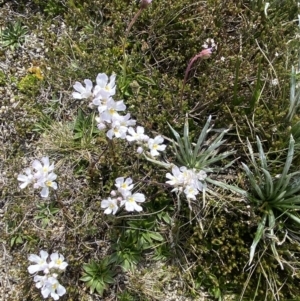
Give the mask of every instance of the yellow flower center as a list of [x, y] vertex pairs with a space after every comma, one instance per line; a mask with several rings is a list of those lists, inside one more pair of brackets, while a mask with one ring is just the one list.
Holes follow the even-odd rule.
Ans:
[[109, 112], [111, 115], [112, 115], [116, 113], [115, 109], [111, 108], [110, 107]]
[[62, 260], [60, 258], [56, 260], [56, 264], [60, 265], [61, 263], [62, 265]]
[[56, 290], [58, 286], [58, 284], [56, 283], [52, 285], [53, 290]]
[[51, 187], [52, 187], [52, 181], [49, 180], [45, 182], [46, 186]]

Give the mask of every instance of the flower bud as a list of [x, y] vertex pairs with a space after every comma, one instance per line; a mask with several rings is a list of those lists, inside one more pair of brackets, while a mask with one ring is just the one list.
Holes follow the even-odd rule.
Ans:
[[142, 152], [143, 154], [143, 150], [144, 151], [142, 147], [138, 147], [137, 149], [137, 153], [141, 154]]
[[209, 48], [202, 50], [200, 54], [201, 54], [201, 58], [206, 59], [207, 59], [211, 56], [212, 52], [212, 48]]
[[143, 9], [147, 8], [150, 3], [151, 5], [152, 0], [141, 0], [140, 4], [140, 8]]

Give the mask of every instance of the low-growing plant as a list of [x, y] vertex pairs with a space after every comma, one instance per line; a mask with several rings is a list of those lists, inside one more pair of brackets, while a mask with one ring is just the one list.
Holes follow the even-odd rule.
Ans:
[[76, 140], [80, 141], [81, 145], [89, 145], [92, 141], [94, 139], [95, 135], [99, 133], [99, 131], [95, 126], [95, 119], [94, 114], [85, 115], [85, 114], [82, 109], [79, 108], [77, 117], [75, 121], [74, 128], [74, 140]]
[[23, 24], [19, 21], [18, 21], [14, 23], [9, 23], [5, 29], [4, 30], [0, 30], [0, 45], [5, 48], [10, 48], [11, 50], [15, 50], [15, 48], [19, 47], [25, 41], [25, 37], [28, 32], [27, 27], [22, 25]]
[[[259, 155], [259, 161], [255, 157], [253, 148], [248, 140], [248, 148], [252, 165], [254, 169], [252, 172], [246, 163], [242, 163], [251, 187], [249, 192], [247, 192], [247, 197], [259, 212], [261, 218], [258, 225], [253, 242], [250, 249], [249, 265], [251, 264], [255, 255], [256, 247], [261, 239], [266, 236], [271, 239], [270, 245], [274, 256], [277, 260], [283, 270], [282, 261], [276, 249], [276, 244], [280, 243], [275, 232], [279, 227], [283, 227], [288, 230], [289, 221], [300, 224], [300, 218], [297, 211], [300, 209], [300, 197], [299, 172], [295, 172], [289, 173], [293, 158], [295, 141], [291, 135], [286, 160], [281, 174], [272, 177], [271, 169], [259, 138], [257, 137], [257, 144]], [[288, 218], [288, 220], [282, 218]]]
[[46, 227], [51, 221], [51, 219], [53, 219], [54, 214], [58, 213], [60, 210], [60, 208], [57, 208], [54, 203], [49, 203], [51, 204], [45, 203], [40, 203], [38, 204], [37, 205], [37, 213], [34, 217], [35, 220], [40, 220], [41, 222], [42, 227]]
[[82, 277], [79, 279], [84, 282], [87, 287], [90, 288], [90, 293], [94, 293], [95, 290], [101, 297], [103, 294], [105, 289], [106, 290], [110, 284], [114, 283], [114, 274], [111, 268], [111, 261], [107, 258], [105, 258], [100, 261], [91, 260], [89, 263], [83, 265], [83, 269], [84, 271]]
[[156, 225], [155, 217], [148, 217], [146, 221], [146, 219], [141, 219], [128, 221], [129, 228], [125, 230], [126, 235], [130, 235], [134, 237], [138, 237], [138, 240], [137, 245], [141, 247], [144, 250], [149, 248], [153, 248], [157, 242], [161, 242], [165, 240], [164, 239], [162, 235], [156, 231], [154, 230], [157, 228]]
[[127, 291], [125, 291], [117, 295], [118, 300], [121, 301], [138, 301], [138, 299], [130, 293]]
[[292, 66], [291, 76], [290, 81], [290, 103], [289, 110], [287, 115], [287, 119], [290, 123], [295, 115], [300, 104], [300, 93], [299, 82], [299, 78], [297, 78], [297, 74], [299, 73], [299, 69], [297, 70], [296, 71], [294, 66]]
[[232, 165], [234, 161], [232, 161], [224, 167], [221, 167], [217, 165], [212, 165], [223, 160], [229, 156], [235, 153], [235, 151], [227, 151], [219, 154], [219, 148], [224, 144], [226, 140], [222, 140], [224, 136], [229, 130], [222, 130], [220, 134], [214, 137], [208, 142], [207, 139], [208, 134], [213, 129], [210, 127], [211, 121], [211, 117], [210, 115], [207, 121], [200, 134], [196, 144], [193, 144], [190, 140], [188, 118], [186, 118], [184, 126], [184, 134], [182, 139], [179, 134], [179, 133], [174, 130], [170, 124], [168, 124], [177, 142], [177, 144], [173, 140], [173, 146], [175, 150], [176, 156], [178, 163], [191, 169], [202, 170], [206, 172], [214, 172], [222, 170]]
[[110, 258], [110, 262], [115, 264], [121, 266], [124, 271], [133, 270], [140, 261], [142, 257], [143, 247], [139, 243], [139, 238], [131, 234], [127, 234], [123, 233], [117, 242], [114, 243], [112, 247], [113, 251]]
[[221, 133], [207, 139], [208, 133], [213, 129], [210, 127], [211, 119], [210, 115], [195, 144], [191, 141], [189, 130], [188, 118], [185, 120], [183, 137], [182, 138], [176, 130], [170, 125], [169, 126], [176, 140], [169, 139], [173, 144], [173, 152], [177, 160], [176, 164], [181, 165], [180, 169], [177, 165], [144, 156], [149, 161], [168, 169], [172, 169], [172, 174], [168, 173], [165, 175], [169, 180], [165, 182], [175, 188], [171, 191], [177, 192], [178, 204], [178, 208], [180, 208], [180, 201], [179, 197], [183, 191], [190, 207], [192, 211], [190, 200], [196, 200], [196, 196], [202, 191], [203, 199], [203, 206], [205, 206], [205, 197], [207, 189], [207, 182], [214, 185], [219, 186], [225, 189], [231, 189], [237, 192], [243, 193], [245, 192], [237, 187], [231, 186], [216, 180], [211, 179], [207, 173], [217, 172], [225, 169], [232, 165], [235, 160], [231, 161], [224, 166], [220, 166], [223, 160], [236, 152], [232, 150], [220, 153], [220, 147], [227, 141], [222, 139], [229, 130], [221, 130]]

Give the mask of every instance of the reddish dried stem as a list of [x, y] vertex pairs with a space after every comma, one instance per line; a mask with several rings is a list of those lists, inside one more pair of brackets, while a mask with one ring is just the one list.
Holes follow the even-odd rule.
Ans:
[[192, 58], [189, 63], [186, 69], [184, 78], [183, 83], [183, 85], [181, 90], [180, 101], [182, 105], [182, 102], [184, 88], [185, 86], [187, 81], [188, 75], [191, 69], [194, 62], [200, 58], [207, 58], [211, 55], [212, 51], [212, 48], [208, 48], [203, 50]]

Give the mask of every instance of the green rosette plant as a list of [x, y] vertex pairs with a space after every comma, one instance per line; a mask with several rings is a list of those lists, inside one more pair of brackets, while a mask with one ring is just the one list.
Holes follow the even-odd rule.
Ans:
[[[273, 177], [270, 170], [271, 168], [268, 164], [267, 158], [263, 149], [260, 139], [256, 137], [259, 156], [259, 161], [255, 157], [253, 148], [248, 140], [248, 146], [251, 162], [253, 166], [253, 172], [244, 162], [242, 165], [251, 186], [250, 191], [247, 192], [247, 197], [254, 206], [256, 206], [261, 214], [261, 218], [257, 228], [253, 242], [250, 248], [249, 266], [252, 263], [257, 245], [265, 234], [271, 239], [270, 245], [274, 256], [283, 270], [283, 266], [276, 248], [276, 242], [279, 241], [275, 234], [275, 230], [280, 221], [282, 222], [282, 216], [285, 216], [300, 225], [300, 218], [297, 211], [300, 209], [300, 191], [299, 178], [297, 181], [298, 172], [289, 173], [293, 158], [294, 152], [294, 146], [295, 142], [292, 136], [290, 138], [286, 160], [281, 174]], [[283, 224], [288, 229], [288, 219], [283, 222]]]
[[199, 136], [196, 144], [193, 144], [190, 139], [189, 133], [189, 129], [188, 118], [186, 118], [184, 126], [184, 132], [183, 137], [180, 137], [179, 133], [173, 129], [171, 125], [168, 124], [176, 140], [176, 143], [173, 139], [173, 146], [175, 150], [177, 160], [181, 165], [194, 169], [198, 170], [202, 170], [206, 172], [214, 172], [222, 170], [228, 168], [235, 161], [231, 161], [230, 163], [223, 167], [216, 166], [212, 167], [212, 164], [216, 163], [222, 160], [235, 153], [235, 150], [219, 153], [219, 148], [227, 141], [223, 139], [224, 135], [228, 132], [228, 129], [220, 131], [222, 132], [209, 141], [209, 145], [207, 142], [207, 135], [213, 129], [210, 127], [211, 121], [211, 117], [210, 115], [207, 121]]

